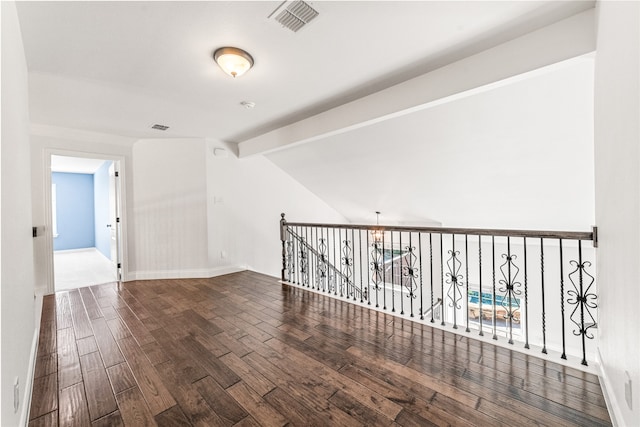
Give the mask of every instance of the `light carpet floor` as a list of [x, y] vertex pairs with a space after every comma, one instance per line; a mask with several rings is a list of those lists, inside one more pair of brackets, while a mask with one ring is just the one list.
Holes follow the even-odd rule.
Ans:
[[89, 248], [67, 251], [54, 251], [55, 291], [72, 289], [87, 286], [112, 282], [117, 281], [116, 273], [116, 269], [112, 262], [95, 248]]

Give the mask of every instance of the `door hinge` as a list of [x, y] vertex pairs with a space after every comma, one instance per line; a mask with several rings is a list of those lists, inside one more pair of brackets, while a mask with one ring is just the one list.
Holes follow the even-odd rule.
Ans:
[[121, 268], [121, 263], [117, 263], [117, 268]]
[[119, 172], [117, 171], [115, 171], [115, 177], [119, 177]]
[[120, 218], [118, 218], [120, 217], [116, 218], [116, 223], [119, 223], [120, 222]]

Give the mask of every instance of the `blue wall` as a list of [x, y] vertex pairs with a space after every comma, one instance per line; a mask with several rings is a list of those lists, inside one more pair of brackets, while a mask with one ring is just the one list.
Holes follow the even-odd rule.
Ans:
[[57, 210], [57, 223], [58, 237], [54, 239], [54, 250], [63, 250], [95, 247], [94, 216], [94, 176], [90, 174], [83, 174], [52, 172], [52, 183], [56, 184]]
[[106, 161], [94, 174], [94, 187], [95, 235], [95, 247], [106, 257], [110, 259], [111, 241], [111, 229], [106, 225], [110, 223], [109, 200], [109, 168], [113, 162]]

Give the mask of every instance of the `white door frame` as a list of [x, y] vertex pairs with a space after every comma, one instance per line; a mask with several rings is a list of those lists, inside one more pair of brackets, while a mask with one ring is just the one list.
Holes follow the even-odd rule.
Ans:
[[47, 294], [51, 294], [55, 292], [55, 287], [53, 239], [52, 231], [53, 227], [52, 213], [51, 162], [51, 157], [54, 155], [72, 157], [110, 160], [119, 163], [119, 167], [115, 169], [119, 171], [119, 186], [117, 180], [116, 185], [118, 189], [116, 197], [116, 204], [118, 208], [120, 217], [120, 228], [119, 251], [118, 258], [121, 264], [122, 281], [126, 281], [128, 276], [127, 225], [126, 210], [126, 204], [125, 157], [111, 154], [44, 148], [44, 183], [45, 231], [44, 236], [46, 252], [47, 252], [46, 263]]

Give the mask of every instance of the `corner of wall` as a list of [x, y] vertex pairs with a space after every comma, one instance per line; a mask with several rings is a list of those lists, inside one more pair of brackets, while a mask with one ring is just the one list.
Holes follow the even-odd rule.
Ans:
[[622, 419], [622, 412], [612, 391], [613, 387], [610, 379], [604, 367], [599, 346], [597, 349], [596, 360], [598, 371], [598, 375], [605, 400], [606, 406], [612, 421], [613, 426], [619, 426], [620, 424], [618, 420]]

